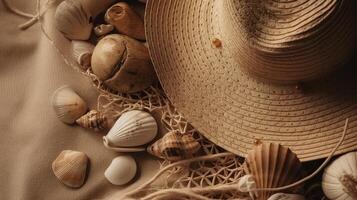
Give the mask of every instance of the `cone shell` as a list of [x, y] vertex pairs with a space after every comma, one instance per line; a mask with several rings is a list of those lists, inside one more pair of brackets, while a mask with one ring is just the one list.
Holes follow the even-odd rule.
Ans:
[[72, 43], [72, 51], [75, 58], [77, 62], [81, 67], [84, 70], [88, 69], [91, 65], [91, 57], [95, 46], [92, 44], [88, 42], [76, 40], [74, 40], [70, 43]]
[[98, 131], [103, 130], [108, 128], [108, 120], [106, 116], [99, 112], [95, 110], [92, 110], [90, 111], [78, 119], [76, 121], [77, 124], [84, 128], [93, 129], [94, 131]]
[[[253, 150], [249, 151], [246, 159], [246, 163], [248, 168], [249, 174], [253, 175], [256, 182], [257, 188], [273, 188], [281, 186], [287, 185], [296, 181], [299, 177], [299, 175], [301, 164], [295, 153], [294, 153], [288, 148], [284, 147], [279, 144], [269, 143], [261, 143], [263, 144], [256, 145]], [[258, 191], [258, 200], [266, 200], [273, 194], [277, 192], [265, 191]]]
[[88, 162], [88, 157], [84, 153], [76, 151], [68, 150], [63, 150], [59, 155], [54, 161], [52, 164], [52, 168], [53, 172], [58, 179], [64, 184], [69, 187], [76, 188], [81, 187], [84, 183], [86, 175], [86, 171]]
[[69, 39], [74, 40], [88, 40], [91, 34], [93, 26], [92, 21], [92, 17], [88, 9], [81, 1], [75, 0], [65, 0], [59, 4], [57, 8], [55, 13], [56, 27], [62, 34]]
[[119, 33], [123, 34], [136, 39], [141, 40], [145, 40], [145, 35], [144, 24], [143, 20], [127, 3], [123, 2], [119, 2], [110, 7], [107, 11], [105, 15], [105, 21], [110, 24], [114, 26]]
[[80, 117], [84, 114], [85, 114], [88, 108], [87, 105], [83, 99], [74, 91], [68, 86], [65, 85], [57, 89], [54, 93], [52, 97], [52, 105], [57, 116], [61, 121], [68, 124], [72, 124]]
[[148, 147], [147, 150], [149, 153], [158, 157], [171, 161], [176, 161], [189, 158], [201, 148], [200, 144], [194, 139], [192, 135], [188, 134], [184, 134], [174, 131], [167, 133], [164, 137], [160, 139], [153, 144]]
[[111, 146], [118, 147], [135, 147], [146, 144], [153, 140], [157, 134], [158, 128], [156, 121], [151, 114], [144, 111], [134, 110], [123, 113], [108, 133], [103, 140]]
[[133, 157], [128, 155], [122, 155], [124, 156], [119, 156], [113, 159], [111, 163], [107, 169], [106, 170], [104, 174], [108, 181], [115, 185], [122, 185], [126, 184], [132, 180], [135, 176], [137, 171], [137, 165]]

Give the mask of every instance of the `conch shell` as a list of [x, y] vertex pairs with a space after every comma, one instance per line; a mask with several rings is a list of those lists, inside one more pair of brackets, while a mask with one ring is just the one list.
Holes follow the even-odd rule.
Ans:
[[147, 48], [141, 43], [127, 36], [116, 34], [112, 34], [106, 36], [100, 40], [94, 49], [91, 62], [93, 73], [111, 89], [123, 93], [131, 93], [140, 91], [148, 87], [156, 80], [156, 76]]
[[86, 175], [86, 171], [88, 162], [88, 157], [84, 153], [76, 151], [68, 150], [63, 150], [59, 155], [54, 161], [52, 164], [52, 168], [53, 172], [58, 179], [64, 184], [69, 187], [76, 188], [81, 187], [84, 183]]
[[94, 29], [94, 33], [98, 36], [100, 37], [101, 36], [107, 35], [108, 34], [114, 30], [114, 27], [112, 25], [108, 24], [103, 24], [96, 26]]
[[[256, 182], [257, 188], [275, 188], [280, 186], [284, 186], [292, 183], [298, 179], [300, 174], [300, 170], [301, 164], [295, 153], [294, 153], [288, 148], [284, 147], [279, 144], [271, 143], [262, 143], [254, 147], [253, 150], [249, 151], [246, 158], [246, 162], [248, 169], [248, 173], [254, 176]], [[258, 200], [266, 200], [273, 194], [277, 192], [265, 191], [257, 191]]]
[[101, 113], [95, 110], [92, 110], [78, 119], [76, 121], [77, 124], [84, 128], [93, 129], [94, 131], [98, 131], [107, 129], [110, 127], [110, 123], [107, 117]]
[[54, 93], [52, 97], [52, 105], [55, 112], [58, 118], [63, 122], [68, 124], [72, 124], [80, 117], [84, 114], [85, 114], [88, 108], [86, 103], [85, 102], [73, 89], [66, 85], [57, 89]]
[[105, 21], [110, 24], [111, 24], [115, 27], [118, 32], [133, 38], [140, 40], [145, 40], [145, 34], [144, 23], [140, 16], [126, 3], [124, 2], [120, 2], [113, 5], [113, 6], [108, 9], [105, 15]]
[[201, 145], [195, 140], [191, 134], [183, 134], [176, 131], [171, 131], [165, 135], [160, 139], [153, 144], [148, 147], [147, 150], [149, 153], [158, 157], [171, 161], [176, 161], [189, 158], [201, 148]]
[[103, 139], [104, 145], [108, 148], [120, 152], [130, 152], [145, 151], [145, 148], [137, 147], [148, 143], [154, 139], [158, 131], [157, 121], [154, 119], [152, 115], [144, 111], [137, 110], [133, 110], [123, 113], [108, 133]]
[[73, 54], [76, 59], [78, 64], [80, 65], [83, 70], [87, 70], [91, 65], [91, 59], [92, 53], [94, 49], [94, 45], [88, 42], [76, 40], [72, 40], [72, 50]]

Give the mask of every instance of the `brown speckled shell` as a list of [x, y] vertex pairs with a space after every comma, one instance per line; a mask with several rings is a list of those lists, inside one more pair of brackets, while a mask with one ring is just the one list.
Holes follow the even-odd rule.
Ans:
[[[300, 173], [301, 164], [295, 153], [293, 153], [290, 149], [283, 146], [279, 144], [271, 143], [262, 143], [257, 145], [250, 151], [248, 153], [246, 160], [247, 167], [249, 172], [248, 173], [254, 176], [256, 183], [258, 188], [273, 188], [287, 185], [292, 183], [298, 180]], [[264, 191], [259, 191], [257, 200], [264, 200], [268, 199], [271, 195], [278, 192]]]
[[99, 112], [95, 110], [92, 110], [78, 119], [77, 118], [76, 123], [82, 127], [90, 129], [93, 129], [94, 131], [98, 131], [106, 129], [108, 129], [108, 120], [106, 116]]
[[164, 137], [160, 139], [153, 144], [148, 147], [147, 151], [151, 154], [164, 159], [171, 161], [176, 161], [192, 157], [192, 155], [200, 149], [200, 144], [194, 139], [192, 135], [188, 134], [182, 134], [178, 132], [174, 131], [167, 133]]

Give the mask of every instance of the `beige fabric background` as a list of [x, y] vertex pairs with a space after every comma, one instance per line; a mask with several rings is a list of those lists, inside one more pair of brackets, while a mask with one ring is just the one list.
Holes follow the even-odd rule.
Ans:
[[[56, 118], [50, 103], [51, 96], [54, 90], [64, 84], [70, 84], [94, 109], [97, 93], [86, 78], [65, 64], [58, 53], [43, 35], [38, 24], [25, 31], [20, 31], [16, 26], [27, 20], [6, 11], [2, 3], [0, 3], [0, 120], [0, 200], [39, 200], [44, 199], [48, 200], [65, 199], [107, 199], [114, 196], [118, 197], [126, 191], [136, 187], [153, 175], [159, 167], [157, 160], [145, 153], [134, 155], [138, 162], [139, 172], [134, 182], [124, 187], [110, 185], [104, 177], [103, 172], [117, 154], [105, 149], [102, 143], [102, 134], [94, 133], [76, 126], [69, 126], [62, 123]], [[61, 151], [67, 149], [78, 150], [86, 153], [90, 159], [90, 165], [88, 178], [84, 186], [79, 189], [70, 189], [61, 184], [54, 176], [51, 169], [51, 163]], [[8, 1], [18, 8], [34, 14], [36, 4], [35, 0], [24, 1], [19, 0]]]

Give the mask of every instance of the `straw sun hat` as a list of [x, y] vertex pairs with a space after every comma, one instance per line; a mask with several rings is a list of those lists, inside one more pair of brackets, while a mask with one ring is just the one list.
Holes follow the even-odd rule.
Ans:
[[341, 153], [357, 149], [357, 74], [354, 70], [356, 64], [350, 59], [355, 46], [355, 6], [352, 0], [165, 0], [150, 0], [147, 5], [145, 18], [147, 39], [150, 51], [158, 76], [167, 95], [174, 105], [192, 124], [197, 129], [210, 140], [229, 151], [245, 156], [256, 140], [279, 143], [289, 147], [304, 161], [326, 157], [341, 137], [345, 120], [349, 118], [348, 132], [344, 141], [337, 153]]

